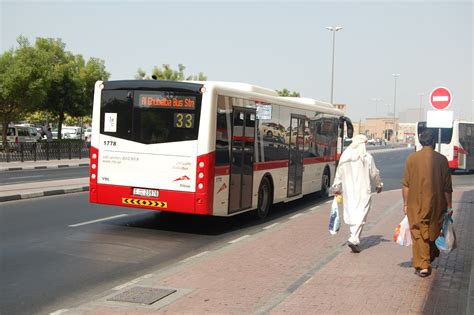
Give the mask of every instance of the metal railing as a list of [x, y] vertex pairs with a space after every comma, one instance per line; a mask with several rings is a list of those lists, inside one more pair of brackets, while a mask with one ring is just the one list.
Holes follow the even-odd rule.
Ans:
[[83, 140], [56, 140], [49, 141], [33, 142], [25, 142], [15, 143], [9, 142], [5, 144], [0, 144], [0, 162], [24, 161], [53, 160], [84, 158], [89, 158], [89, 153], [90, 143]]

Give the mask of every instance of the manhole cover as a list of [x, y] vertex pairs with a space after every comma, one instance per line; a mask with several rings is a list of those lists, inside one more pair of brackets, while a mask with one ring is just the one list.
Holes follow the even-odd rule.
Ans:
[[108, 301], [113, 301], [126, 302], [133, 303], [146, 304], [150, 305], [163, 298], [177, 291], [173, 289], [162, 289], [146, 287], [134, 287], [113, 297], [108, 299]]

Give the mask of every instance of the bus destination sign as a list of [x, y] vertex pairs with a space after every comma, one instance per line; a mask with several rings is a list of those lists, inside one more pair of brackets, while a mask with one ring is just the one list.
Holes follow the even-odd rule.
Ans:
[[192, 96], [178, 96], [180, 95], [170, 97], [162, 95], [154, 94], [139, 94], [139, 106], [144, 107], [153, 107], [173, 109], [187, 109], [194, 110], [196, 102], [196, 97]]

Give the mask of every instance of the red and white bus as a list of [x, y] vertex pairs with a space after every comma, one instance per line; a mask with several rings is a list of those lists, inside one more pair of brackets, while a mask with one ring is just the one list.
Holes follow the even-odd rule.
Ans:
[[187, 82], [143, 80], [97, 82], [95, 86], [92, 129], [90, 173], [90, 201], [96, 203], [203, 215], [228, 216], [256, 209], [259, 217], [265, 217], [273, 203], [289, 201], [317, 191], [326, 192], [334, 175], [338, 156], [342, 150], [340, 146], [344, 124], [351, 135], [352, 125], [342, 112], [329, 104], [303, 98], [281, 97], [273, 90], [242, 83], [212, 82]]
[[[446, 156], [448, 160], [450, 169], [453, 171], [457, 169], [466, 170], [474, 170], [474, 122], [470, 122], [459, 120], [454, 120], [452, 128], [441, 128], [441, 148], [440, 153]], [[419, 142], [418, 135], [422, 130], [426, 129], [426, 122], [417, 122], [417, 124], [415, 140], [416, 150], [420, 150], [422, 147]], [[436, 136], [436, 147], [438, 151], [438, 138], [439, 128], [432, 128]]]

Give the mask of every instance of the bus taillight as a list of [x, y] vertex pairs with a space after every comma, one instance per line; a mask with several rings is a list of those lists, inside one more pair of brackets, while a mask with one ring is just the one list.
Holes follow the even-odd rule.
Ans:
[[98, 149], [92, 146], [90, 148], [90, 185], [89, 190], [90, 202], [97, 202], [97, 185], [98, 163]]
[[198, 214], [212, 214], [212, 210], [214, 174], [214, 153], [197, 156], [196, 179], [195, 211]]
[[459, 148], [458, 146], [454, 146], [453, 155], [453, 159], [458, 159], [459, 153]]

